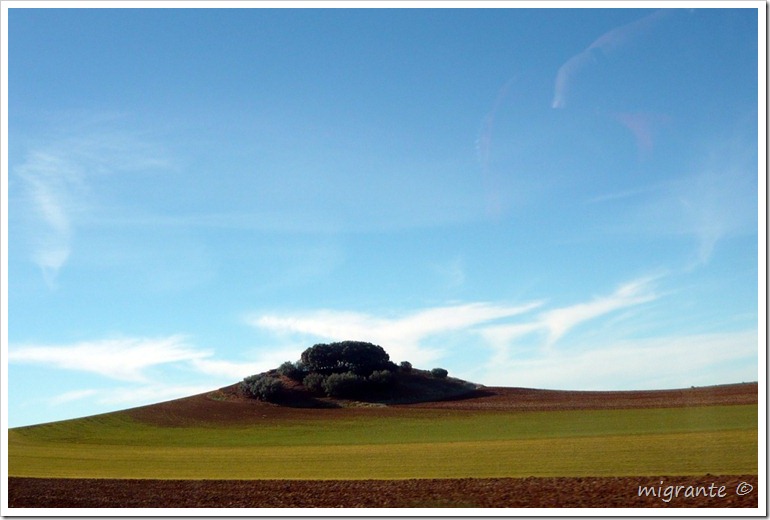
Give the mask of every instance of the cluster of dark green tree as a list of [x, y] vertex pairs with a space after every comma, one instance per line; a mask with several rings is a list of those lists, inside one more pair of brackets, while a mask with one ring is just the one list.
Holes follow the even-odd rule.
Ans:
[[[395, 383], [398, 372], [411, 373], [412, 366], [407, 360], [398, 365], [390, 361], [390, 357], [382, 347], [367, 342], [355, 341], [344, 341], [333, 343], [319, 343], [305, 350], [297, 362], [284, 362], [277, 370], [247, 377], [241, 382], [241, 387], [246, 394], [265, 401], [277, 401], [284, 392], [285, 388], [280, 376], [299, 382], [309, 391], [315, 395], [339, 398], [357, 398], [385, 392]], [[431, 371], [432, 376], [438, 378], [446, 378], [448, 373], [445, 369], [437, 368]]]

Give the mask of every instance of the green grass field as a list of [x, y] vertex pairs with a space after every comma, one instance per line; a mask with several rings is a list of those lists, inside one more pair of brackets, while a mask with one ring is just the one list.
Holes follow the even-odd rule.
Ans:
[[232, 479], [382, 479], [551, 476], [627, 476], [729, 474], [756, 474], [758, 470], [757, 405], [735, 405], [682, 408], [532, 412], [474, 412], [396, 409], [360, 411], [349, 418], [324, 419], [324, 411], [315, 411], [304, 418], [234, 426], [161, 427], [134, 421], [126, 412], [9, 430], [9, 476], [91, 478]]

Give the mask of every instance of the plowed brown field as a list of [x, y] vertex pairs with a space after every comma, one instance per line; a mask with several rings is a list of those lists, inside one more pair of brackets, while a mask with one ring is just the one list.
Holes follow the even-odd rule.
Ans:
[[[706, 476], [551, 478], [441, 479], [352, 481], [131, 480], [8, 478], [9, 507], [120, 507], [182, 507], [227, 507], [280, 508], [354, 507], [373, 508], [467, 507], [482, 508], [543, 507], [758, 507], [757, 475]], [[481, 388], [464, 398], [445, 401], [381, 407], [383, 415], [397, 413], [399, 409], [440, 408], [450, 410], [549, 410], [697, 406], [758, 403], [758, 387], [756, 383], [671, 390], [608, 392], [579, 392], [507, 388]], [[216, 392], [129, 410], [133, 418], [158, 424], [179, 425], [198, 423], [226, 423], [294, 417], [321, 411], [295, 407], [277, 406], [239, 398], [230, 386]], [[323, 409], [324, 416], [356, 413], [356, 408]], [[681, 486], [678, 497], [659, 496], [669, 486]], [[654, 486], [658, 496], [639, 495], [640, 486]], [[698, 497], [686, 496], [688, 486], [703, 486]]]
[[[359, 481], [231, 481], [42, 479], [10, 478], [9, 497], [10, 507], [145, 508], [407, 508], [463, 507], [484, 508], [683, 507], [758, 507], [757, 476], [653, 477], [474, 479], [379, 480]], [[659, 486], [664, 490], [669, 485], [702, 486], [707, 494], [712, 483], [711, 496], [685, 497], [685, 490], [681, 488], [679, 497], [664, 501], [661, 497], [639, 496], [639, 486]], [[743, 482], [752, 486], [753, 490], [741, 496], [736, 491]], [[725, 486], [720, 498], [719, 488]]]
[[235, 385], [214, 392], [137, 408], [127, 411], [137, 420], [163, 426], [182, 426], [192, 424], [227, 424], [299, 418], [320, 415], [324, 418], [333, 419], [339, 416], [351, 417], [358, 410], [370, 417], [380, 410], [383, 415], [398, 414], [400, 410], [435, 408], [450, 410], [523, 411], [543, 411], [589, 409], [662, 408], [672, 407], [747, 404], [756, 404], [758, 399], [758, 383], [739, 384], [664, 390], [636, 391], [568, 391], [505, 387], [482, 387], [459, 398], [419, 403], [376, 407], [349, 407], [349, 402], [320, 399], [307, 405], [317, 407], [281, 406], [241, 397]]

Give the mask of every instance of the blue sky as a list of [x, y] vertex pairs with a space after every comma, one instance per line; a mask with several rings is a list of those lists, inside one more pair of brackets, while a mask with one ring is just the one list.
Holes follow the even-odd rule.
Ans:
[[293, 359], [316, 342], [351, 339], [380, 343], [396, 362], [407, 360], [422, 368], [444, 367], [456, 377], [491, 385], [578, 389], [642, 389], [757, 381], [761, 336], [758, 255], [760, 141], [758, 114], [758, 13], [764, 19], [764, 2], [730, 2], [731, 9], [647, 3], [648, 8], [522, 9], [500, 2], [495, 9], [24, 9], [7, 1], [8, 30], [7, 253], [7, 408], [10, 427], [126, 408], [215, 389]]

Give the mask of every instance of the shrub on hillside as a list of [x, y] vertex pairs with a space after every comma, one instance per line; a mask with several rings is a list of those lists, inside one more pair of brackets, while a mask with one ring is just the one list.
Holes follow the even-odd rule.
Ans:
[[400, 364], [400, 370], [407, 373], [412, 371], [412, 364], [408, 361], [402, 361]]
[[373, 371], [372, 374], [368, 376], [367, 380], [372, 390], [382, 390], [386, 389], [392, 385], [395, 380], [395, 376], [394, 373], [388, 370]]
[[331, 397], [344, 398], [349, 398], [358, 396], [363, 392], [366, 386], [366, 379], [363, 377], [352, 372], [346, 372], [344, 373], [334, 373], [325, 378], [323, 385], [324, 389], [327, 395]]
[[302, 381], [307, 374], [304, 368], [300, 362], [296, 363], [293, 363], [289, 361], [286, 361], [278, 367], [277, 372], [281, 375], [298, 382]]
[[304, 377], [302, 382], [306, 389], [310, 392], [317, 395], [323, 395], [325, 392], [324, 388], [324, 384], [326, 377], [322, 374], [314, 372]]
[[241, 387], [246, 394], [252, 397], [265, 401], [272, 401], [280, 396], [284, 389], [283, 383], [278, 379], [265, 373], [262, 373], [246, 377], [241, 383]]
[[448, 376], [448, 372], [446, 369], [440, 368], [433, 368], [431, 371], [431, 375], [436, 378], [440, 379], [444, 379]]

